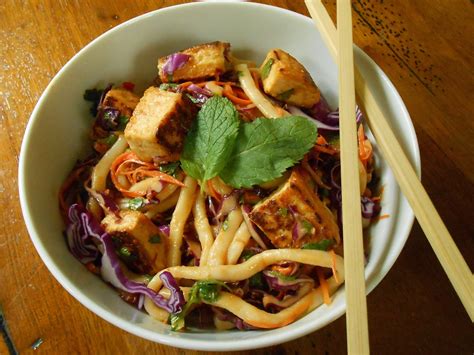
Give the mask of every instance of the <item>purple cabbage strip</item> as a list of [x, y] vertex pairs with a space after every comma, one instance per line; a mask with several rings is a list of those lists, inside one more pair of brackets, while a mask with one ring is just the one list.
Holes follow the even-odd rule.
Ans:
[[159, 226], [158, 229], [164, 234], [169, 237], [170, 233], [170, 226], [168, 225], [161, 225], [163, 226]]
[[184, 296], [173, 276], [167, 271], [162, 272], [159, 276], [165, 286], [171, 291], [171, 295], [169, 299], [165, 298], [145, 285], [131, 280], [126, 277], [120, 267], [119, 259], [116, 253], [111, 234], [106, 233], [100, 225], [86, 209], [78, 204], [74, 204], [69, 208], [70, 224], [67, 230], [82, 230], [83, 234], [86, 238], [93, 237], [102, 242], [104, 249], [101, 261], [102, 261], [101, 274], [103, 279], [119, 289], [132, 293], [136, 293], [147, 296], [159, 307], [171, 313], [177, 313], [181, 311], [185, 303]]
[[375, 202], [370, 199], [370, 198], [363, 196], [361, 199], [361, 207], [362, 215], [364, 218], [371, 219], [378, 215], [380, 211], [379, 205], [378, 207]]
[[173, 75], [174, 72], [180, 68], [189, 60], [190, 56], [182, 53], [174, 53], [170, 55], [169, 55], [167, 60], [165, 64], [163, 66], [163, 70], [165, 74], [169, 75]]
[[233, 314], [225, 310], [221, 309], [217, 307], [212, 307], [213, 310], [219, 320], [223, 321], [227, 321], [233, 323], [236, 327], [237, 329], [242, 330], [246, 330], [259, 329], [259, 328], [252, 326]]
[[[307, 110], [308, 114], [307, 114], [298, 108], [294, 106], [288, 106], [288, 109], [292, 114], [305, 117], [310, 118], [315, 121], [319, 129], [330, 131], [339, 131], [339, 113], [338, 109], [332, 112], [323, 96], [320, 101], [311, 108], [312, 109]], [[356, 122], [358, 123], [362, 120], [363, 116], [361, 111], [357, 105], [356, 108]]]
[[279, 291], [290, 291], [288, 290], [297, 291], [299, 288], [301, 283], [308, 282], [312, 279], [298, 278], [291, 280], [284, 280], [271, 272], [273, 271], [265, 270], [264, 269], [263, 274], [267, 282], [268, 286], [272, 289]]
[[86, 264], [97, 259], [99, 252], [96, 246], [92, 241], [90, 237], [84, 229], [84, 224], [83, 215], [80, 210], [71, 206], [68, 212], [69, 221], [70, 221], [67, 227], [66, 232], [67, 241], [69, 249], [73, 256], [78, 259], [81, 263]]
[[187, 87], [187, 92], [194, 98], [193, 102], [199, 106], [203, 105], [209, 98], [213, 96], [212, 92], [206, 89], [198, 87], [197, 85], [193, 84], [192, 84]]

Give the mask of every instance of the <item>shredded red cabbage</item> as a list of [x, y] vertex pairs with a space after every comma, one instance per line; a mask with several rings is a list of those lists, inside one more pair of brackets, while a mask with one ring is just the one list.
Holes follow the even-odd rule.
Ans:
[[377, 207], [376, 203], [369, 198], [364, 196], [361, 199], [361, 206], [362, 216], [365, 218], [369, 219], [373, 218], [378, 215], [379, 211], [380, 213], [380, 208], [377, 208]]
[[87, 220], [80, 208], [74, 207], [80, 205], [72, 205], [68, 212], [69, 222], [66, 231], [66, 237], [68, 245], [70, 251], [81, 263], [86, 264], [96, 260], [99, 255], [99, 251], [87, 232], [84, 227], [87, 222]]
[[168, 225], [161, 225], [163, 226], [159, 226], [158, 229], [164, 234], [169, 237], [170, 233], [170, 226]]
[[297, 291], [300, 287], [301, 283], [312, 282], [312, 278], [300, 278], [288, 277], [288, 279], [283, 279], [283, 277], [279, 277], [276, 272], [271, 271], [267, 270], [264, 270], [263, 273], [264, 276], [270, 289], [273, 289], [279, 291]]
[[100, 225], [84, 207], [78, 204], [74, 204], [69, 208], [70, 223], [67, 229], [69, 242], [69, 234], [73, 235], [80, 235], [79, 244], [75, 244], [77, 238], [72, 238], [72, 250], [85, 245], [84, 241], [88, 241], [92, 237], [97, 239], [102, 243], [104, 250], [101, 260], [102, 264], [101, 269], [101, 274], [103, 279], [119, 289], [132, 293], [148, 296], [158, 307], [162, 308], [171, 313], [179, 313], [182, 309], [185, 303], [184, 296], [175, 279], [169, 272], [165, 271], [160, 274], [160, 278], [165, 286], [171, 291], [171, 295], [168, 300], [143, 284], [128, 279], [124, 274], [120, 266], [119, 259], [115, 251], [114, 243], [110, 234], [106, 233]]
[[[310, 109], [309, 109], [307, 114], [297, 107], [293, 106], [288, 106], [288, 111], [292, 114], [312, 119], [316, 124], [319, 129], [330, 131], [339, 131], [339, 110], [331, 111], [325, 99], [321, 97], [320, 101]], [[362, 120], [363, 116], [358, 106], [356, 106], [356, 122], [358, 123]]]
[[216, 307], [212, 307], [212, 309], [216, 315], [217, 318], [222, 321], [227, 321], [233, 323], [236, 327], [237, 329], [242, 330], [244, 330], [259, 329], [253, 326], [252, 326], [233, 314], [223, 309]]
[[169, 55], [167, 60], [163, 67], [163, 70], [165, 74], [169, 75], [173, 75], [173, 74], [176, 70], [180, 68], [189, 60], [190, 56], [182, 53], [174, 53], [170, 55]]
[[200, 107], [201, 106], [211, 97], [213, 96], [212, 92], [204, 88], [200, 88], [200, 87], [194, 84], [192, 84], [187, 87], [186, 91], [190, 94], [190, 98], [193, 102], [194, 103]]

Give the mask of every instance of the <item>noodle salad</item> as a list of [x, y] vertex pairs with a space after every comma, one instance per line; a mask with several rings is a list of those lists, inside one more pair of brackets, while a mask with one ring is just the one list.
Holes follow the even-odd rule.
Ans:
[[[131, 81], [101, 89], [87, 89], [83, 97], [91, 103], [91, 113], [94, 118], [91, 131], [92, 153], [86, 158], [78, 161], [59, 190], [59, 204], [66, 226], [65, 235], [70, 252], [92, 272], [114, 287], [123, 300], [170, 326], [175, 331], [194, 328], [241, 329], [268, 329], [281, 327], [293, 322], [321, 304], [330, 304], [332, 295], [344, 281], [341, 226], [341, 203], [338, 111], [331, 110], [306, 69], [291, 55], [280, 49], [270, 50], [259, 68], [252, 62], [234, 58], [228, 43], [214, 42], [196, 46], [158, 59], [158, 76], [151, 87], [139, 94]], [[380, 202], [372, 145], [365, 135], [361, 112], [357, 108], [354, 117], [358, 122], [360, 189], [363, 225], [367, 227], [379, 218]]]

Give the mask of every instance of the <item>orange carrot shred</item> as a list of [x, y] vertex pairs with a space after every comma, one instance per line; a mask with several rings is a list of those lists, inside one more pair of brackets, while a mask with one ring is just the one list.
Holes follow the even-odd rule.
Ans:
[[321, 269], [319, 268], [317, 268], [317, 274], [322, 292], [324, 303], [327, 305], [331, 304], [331, 299], [329, 293], [329, 288], [326, 280]]

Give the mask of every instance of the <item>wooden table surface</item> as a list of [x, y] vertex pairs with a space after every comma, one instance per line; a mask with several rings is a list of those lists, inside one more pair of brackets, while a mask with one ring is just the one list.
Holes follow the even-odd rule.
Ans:
[[[23, 133], [30, 114], [40, 95], [57, 71], [86, 44], [105, 31], [131, 18], [149, 11], [176, 4], [182, 1], [76, 0], [2, 0], [0, 6], [0, 300], [14, 342], [21, 353], [33, 352], [29, 347], [38, 338], [45, 340], [36, 353], [53, 354], [81, 353], [88, 354], [171, 354], [194, 353], [155, 344], [125, 332], [106, 322], [82, 306], [60, 286], [48, 271], [34, 249], [22, 219], [17, 190], [17, 165]], [[370, 55], [387, 74], [402, 96], [414, 123], [421, 150], [423, 183], [472, 270], [474, 262], [474, 215], [472, 206], [474, 171], [474, 5], [472, 0], [358, 0], [353, 2], [355, 42]], [[415, 223], [407, 243], [394, 267], [368, 298], [370, 345], [373, 354], [472, 354], [474, 350], [474, 328], [417, 223]], [[303, 338], [282, 345], [255, 351], [256, 354], [342, 354], [346, 352], [345, 320], [344, 316], [326, 327]], [[302, 0], [274, 0], [264, 2], [308, 15]], [[335, 1], [325, 1], [328, 10], [335, 17]], [[0, 343], [0, 354], [8, 353], [4, 345]]]

